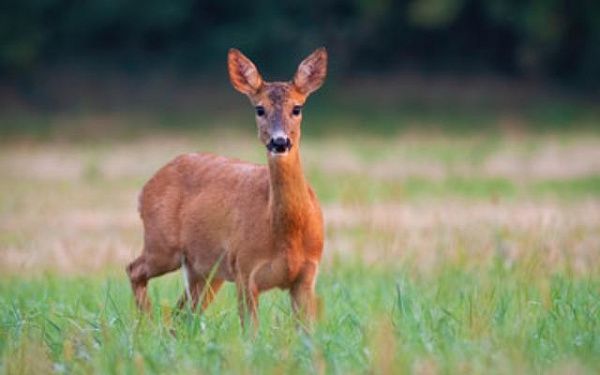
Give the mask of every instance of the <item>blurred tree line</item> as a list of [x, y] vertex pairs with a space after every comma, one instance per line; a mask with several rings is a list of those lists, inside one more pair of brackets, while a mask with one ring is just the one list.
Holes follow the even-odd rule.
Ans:
[[147, 67], [169, 65], [180, 71], [212, 72], [222, 69], [227, 48], [236, 46], [259, 62], [268, 62], [270, 72], [291, 73], [289, 64], [318, 46], [325, 45], [335, 57], [333, 62], [336, 74], [342, 75], [362, 71], [383, 73], [400, 69], [470, 73], [495, 73], [554, 80], [596, 87], [600, 82], [600, 0], [320, 0], [316, 1], [244, 0], [129, 0], [2, 0], [0, 7], [0, 77], [28, 77], [41, 68], [71, 64], [93, 68], [99, 64], [119, 69], [143, 69]]

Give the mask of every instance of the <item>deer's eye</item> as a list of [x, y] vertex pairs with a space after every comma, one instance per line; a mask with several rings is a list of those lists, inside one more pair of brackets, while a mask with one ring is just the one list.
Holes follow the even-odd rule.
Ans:
[[292, 115], [296, 116], [300, 115], [302, 108], [302, 106], [301, 106], [298, 105], [294, 106], [292, 111]]
[[255, 108], [257, 116], [262, 117], [265, 115], [265, 111], [264, 107], [260, 106], [258, 106]]

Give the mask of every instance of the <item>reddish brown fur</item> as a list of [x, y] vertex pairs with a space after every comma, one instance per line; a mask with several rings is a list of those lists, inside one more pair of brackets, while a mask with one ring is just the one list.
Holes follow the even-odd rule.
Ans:
[[[144, 187], [140, 196], [140, 214], [144, 224], [144, 247], [141, 255], [129, 265], [127, 269], [138, 306], [148, 311], [150, 305], [146, 291], [148, 279], [179, 269], [183, 263], [187, 270], [193, 308], [201, 301], [202, 307], [206, 308], [224, 281], [231, 281], [237, 284], [240, 315], [243, 323], [247, 313], [256, 321], [259, 293], [274, 288], [290, 289], [293, 309], [303, 317], [313, 318], [316, 312], [314, 288], [323, 246], [323, 220], [317, 197], [303, 176], [299, 150], [301, 115], [292, 115], [293, 106], [303, 105], [308, 95], [319, 87], [325, 78], [327, 56], [324, 49], [320, 49], [304, 60], [292, 82], [264, 82], [253, 64], [237, 50], [231, 50], [228, 57], [228, 66], [232, 83], [237, 90], [246, 94], [254, 105], [265, 107], [265, 115], [257, 118], [260, 141], [266, 146], [275, 128], [280, 129], [288, 135], [292, 146], [286, 155], [268, 154], [268, 166], [262, 166], [208, 154], [193, 154], [181, 155], [159, 170]], [[184, 306], [187, 298], [185, 292], [178, 306]], [[214, 278], [208, 279], [214, 269]]]

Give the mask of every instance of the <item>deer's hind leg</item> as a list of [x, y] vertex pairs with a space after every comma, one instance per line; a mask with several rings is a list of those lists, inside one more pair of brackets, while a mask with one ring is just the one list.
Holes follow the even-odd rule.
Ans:
[[138, 308], [146, 312], [150, 311], [151, 305], [147, 295], [147, 284], [150, 279], [178, 269], [181, 264], [177, 249], [165, 252], [161, 251], [152, 251], [151, 249], [145, 248], [142, 254], [127, 266], [127, 273], [129, 277]]
[[189, 288], [189, 297], [187, 289], [184, 291], [177, 304], [177, 308], [181, 310], [185, 307], [190, 297], [191, 297], [191, 305], [192, 311], [196, 311], [199, 302], [202, 310], [202, 311], [206, 310], [217, 294], [225, 280], [218, 278], [213, 278], [210, 280], [204, 277], [191, 274], [188, 273], [187, 277]]
[[242, 328], [246, 328], [248, 319], [250, 319], [254, 330], [258, 329], [258, 312], [259, 292], [255, 285], [249, 285], [249, 283], [243, 283], [239, 282], [236, 282], [238, 303], [238, 309]]

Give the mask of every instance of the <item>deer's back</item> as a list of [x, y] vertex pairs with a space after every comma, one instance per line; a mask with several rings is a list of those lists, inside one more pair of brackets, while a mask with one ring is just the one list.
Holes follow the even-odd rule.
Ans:
[[168, 238], [170, 245], [181, 247], [182, 227], [195, 220], [212, 226], [211, 230], [225, 230], [236, 211], [240, 209], [252, 210], [254, 206], [260, 206], [261, 200], [264, 205], [268, 198], [268, 172], [266, 167], [209, 154], [194, 153], [179, 156], [159, 170], [145, 185], [140, 195], [139, 208], [146, 232], [155, 231]]
[[246, 228], [267, 223], [266, 209], [268, 200], [268, 170], [262, 166], [208, 154], [194, 153], [179, 156], [158, 171], [145, 185], [140, 195], [139, 208], [145, 231], [145, 245], [147, 251], [165, 251], [165, 249], [176, 249], [187, 253], [199, 263], [214, 263], [228, 246], [228, 241], [232, 241], [231, 234], [242, 231]]

